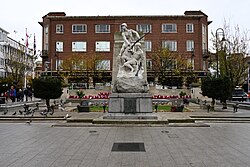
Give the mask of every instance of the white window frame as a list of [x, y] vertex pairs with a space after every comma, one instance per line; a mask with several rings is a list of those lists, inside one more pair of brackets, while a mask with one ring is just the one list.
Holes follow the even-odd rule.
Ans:
[[87, 25], [85, 24], [73, 24], [72, 27], [72, 32], [73, 34], [78, 33], [87, 33]]
[[[162, 33], [177, 33], [177, 24], [171, 23], [164, 23], [166, 24], [162, 24]], [[172, 26], [171, 27], [171, 28], [168, 27]]]
[[72, 43], [72, 52], [86, 52], [87, 50], [87, 42], [85, 41], [75, 41], [73, 42]]
[[147, 52], [151, 52], [152, 50], [152, 42], [150, 41], [146, 41], [144, 42], [145, 46], [145, 51]]
[[137, 25], [136, 26], [136, 30], [139, 32], [147, 33], [151, 33], [152, 32], [152, 28], [151, 24], [139, 24]]
[[194, 58], [188, 58], [187, 61], [188, 65], [191, 65], [192, 68], [187, 67], [190, 69], [194, 69]]
[[56, 52], [63, 52], [63, 42], [59, 41], [57, 41], [56, 44]]
[[177, 51], [177, 41], [173, 40], [164, 40], [166, 41], [162, 41], [162, 48], [167, 48], [171, 51]]
[[62, 66], [63, 62], [63, 60], [59, 59], [60, 60], [56, 60], [56, 70], [63, 70]]
[[47, 26], [45, 26], [44, 29], [44, 50], [48, 50], [49, 48], [47, 47], [49, 47], [48, 43], [49, 35], [48, 33], [49, 29], [48, 31], [49, 27]]
[[98, 62], [96, 66], [96, 70], [110, 70], [110, 60], [102, 60], [98, 61]]
[[194, 49], [194, 41], [192, 40], [187, 40], [186, 43], [186, 51], [193, 51]]
[[194, 24], [192, 23], [187, 23], [186, 26], [186, 33], [193, 33], [194, 31]]
[[152, 69], [153, 65], [153, 63], [151, 59], [146, 59], [146, 68], [148, 69]]
[[110, 52], [110, 41], [96, 41], [95, 44], [95, 51], [98, 52]]
[[63, 24], [56, 24], [56, 33], [59, 34], [63, 34], [64, 33]]
[[1, 42], [4, 41], [3, 38], [3, 34], [1, 30], [0, 33], [0, 40]]
[[110, 25], [108, 24], [98, 24], [96, 25], [95, 26], [95, 32], [98, 33], [110, 33]]

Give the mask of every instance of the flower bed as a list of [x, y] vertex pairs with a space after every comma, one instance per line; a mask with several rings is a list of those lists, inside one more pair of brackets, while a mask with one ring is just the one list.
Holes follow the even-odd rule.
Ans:
[[[86, 95], [81, 98], [83, 99], [108, 99], [110, 94], [112, 93], [110, 92], [99, 92], [98, 95]], [[70, 97], [69, 95], [69, 99], [80, 99], [79, 96], [75, 95], [71, 95]]]
[[191, 95], [183, 95], [185, 96], [173, 95], [168, 96], [162, 95], [154, 95], [153, 94], [152, 99], [186, 99], [191, 98]]

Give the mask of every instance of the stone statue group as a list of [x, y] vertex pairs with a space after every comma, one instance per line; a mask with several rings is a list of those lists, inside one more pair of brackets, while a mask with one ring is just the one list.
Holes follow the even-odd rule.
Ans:
[[144, 52], [142, 48], [142, 39], [143, 39], [145, 35], [140, 36], [138, 32], [132, 29], [128, 29], [127, 23], [123, 23], [121, 26], [122, 29], [121, 36], [123, 40], [123, 43], [117, 56], [116, 62], [118, 71], [117, 72], [117, 76], [114, 81], [113, 84], [113, 92], [122, 93], [145, 93], [149, 90], [147, 81], [146, 72], [146, 57]]
[[126, 23], [121, 24], [122, 32], [123, 44], [120, 50], [120, 52], [118, 56], [118, 63], [119, 69], [117, 77], [127, 77], [125, 78], [133, 77], [137, 77], [142, 78], [142, 73], [144, 72], [144, 68], [143, 61], [145, 58], [144, 52], [143, 52], [141, 44], [141, 39], [145, 36], [140, 37], [139, 33], [136, 31], [132, 29], [128, 29], [128, 27]]

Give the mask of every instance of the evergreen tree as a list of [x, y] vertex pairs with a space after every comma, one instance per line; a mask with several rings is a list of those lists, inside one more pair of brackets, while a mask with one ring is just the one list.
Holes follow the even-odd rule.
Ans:
[[46, 77], [44, 78], [37, 78], [33, 80], [34, 97], [39, 98], [45, 99], [46, 101], [46, 105], [49, 106], [50, 106], [49, 101], [51, 100], [49, 99], [54, 99], [59, 98], [62, 94], [62, 85], [61, 80], [60, 80], [57, 78]]

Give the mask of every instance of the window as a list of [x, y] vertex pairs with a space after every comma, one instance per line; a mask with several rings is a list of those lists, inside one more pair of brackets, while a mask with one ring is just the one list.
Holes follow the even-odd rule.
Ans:
[[48, 37], [49, 39], [48, 30], [48, 26], [44, 27], [44, 50], [48, 50]]
[[63, 33], [63, 25], [61, 24], [57, 24], [56, 27], [56, 33]]
[[110, 31], [110, 25], [105, 24], [101, 24], [99, 25], [95, 25], [95, 32], [98, 33], [109, 33]]
[[2, 58], [0, 58], [0, 65], [2, 66], [6, 65], [4, 63], [4, 59]]
[[207, 26], [203, 24], [202, 25], [202, 48], [203, 50], [207, 50]]
[[177, 25], [175, 24], [163, 24], [162, 27], [162, 32], [165, 33], [173, 33], [177, 32]]
[[76, 42], [72, 42], [72, 52], [86, 52], [86, 47], [87, 43], [85, 42], [78, 41]]
[[97, 41], [95, 45], [96, 47], [96, 51], [99, 52], [109, 52], [110, 50], [110, 42], [104, 41]]
[[63, 42], [56, 42], [56, 52], [63, 52]]
[[56, 69], [59, 70], [63, 70], [62, 66], [63, 62], [63, 60], [60, 60], [60, 59], [56, 61]]
[[75, 70], [86, 70], [87, 65], [87, 61], [86, 63], [87, 60], [80, 60], [76, 62], [74, 61], [72, 61], [72, 65]]
[[149, 33], [150, 32], [151, 33], [152, 32], [151, 27], [151, 25], [149, 24], [138, 24], [136, 27], [136, 28], [138, 32]]
[[186, 32], [189, 33], [193, 33], [194, 31], [194, 25], [192, 23], [188, 23], [187, 25], [186, 23]]
[[162, 68], [163, 66], [166, 70], [170, 70], [178, 68], [177, 67], [177, 60], [175, 59], [163, 59], [162, 62]]
[[187, 61], [188, 69], [194, 69], [194, 58], [188, 58]]
[[171, 51], [177, 51], [177, 41], [176, 41], [166, 40], [168, 41], [163, 41], [162, 43], [162, 47], [165, 48], [167, 48]]
[[96, 70], [110, 70], [110, 60], [101, 60], [97, 63]]
[[187, 39], [186, 44], [187, 51], [193, 51], [194, 49], [194, 41], [192, 40], [188, 40]]
[[147, 59], [146, 62], [146, 68], [148, 69], [152, 69], [152, 60], [151, 59]]
[[150, 52], [152, 49], [152, 45], [151, 41], [145, 41], [145, 51], [146, 51]]
[[87, 25], [85, 24], [73, 24], [72, 27], [72, 33], [86, 33], [87, 31]]

